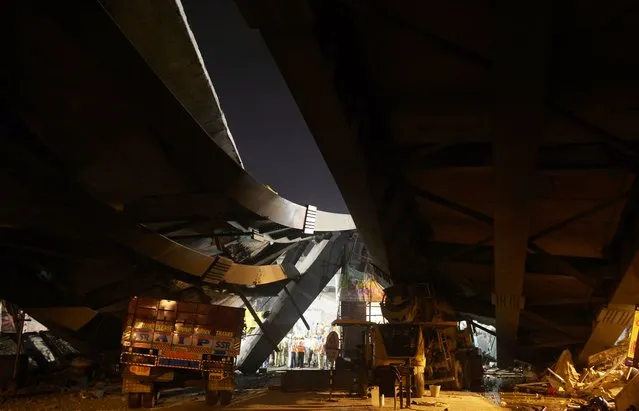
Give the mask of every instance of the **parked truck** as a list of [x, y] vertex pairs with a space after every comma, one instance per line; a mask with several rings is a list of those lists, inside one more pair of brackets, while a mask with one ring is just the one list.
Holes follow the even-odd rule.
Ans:
[[230, 403], [234, 386], [235, 358], [239, 354], [241, 337], [244, 324], [244, 309], [224, 306], [140, 297], [133, 297], [130, 302], [124, 331], [122, 337], [122, 350], [120, 361], [122, 366], [123, 392], [128, 394], [128, 408], [153, 408], [160, 389], [181, 386], [200, 386], [206, 389], [206, 403], [212, 406], [218, 403], [225, 405]]
[[459, 329], [457, 321], [444, 320], [440, 304], [431, 294], [429, 287], [399, 284], [386, 288], [380, 307], [387, 324], [378, 324], [366, 321], [354, 320], [335, 320], [332, 325], [346, 327], [358, 327], [362, 329], [362, 339], [360, 358], [356, 359], [360, 368], [360, 380], [373, 381], [374, 385], [379, 385], [379, 393], [391, 398], [394, 394], [396, 381], [400, 379], [409, 386], [417, 397], [423, 397], [426, 386], [443, 384], [452, 389], [478, 388], [477, 383], [481, 384], [482, 368], [481, 356], [474, 346], [470, 329]]

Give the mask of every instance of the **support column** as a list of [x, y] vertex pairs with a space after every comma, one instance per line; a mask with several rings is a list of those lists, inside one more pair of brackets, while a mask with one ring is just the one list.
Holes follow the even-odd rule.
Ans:
[[546, 58], [550, 27], [550, 6], [548, 0], [520, 2], [516, 3], [504, 0], [497, 3], [496, 46], [494, 77], [496, 103], [495, 110], [493, 156], [495, 173], [496, 195], [494, 222], [494, 251], [495, 285], [493, 299], [495, 307], [497, 342], [497, 358], [500, 366], [512, 365], [516, 350], [520, 311], [523, 307], [523, 286], [531, 210], [535, 189], [535, 168], [538, 140], [543, 131], [544, 103], [546, 84]]
[[499, 365], [506, 367], [513, 363], [517, 342], [517, 334], [519, 323], [519, 314], [524, 302], [522, 294], [526, 259], [532, 197], [534, 182], [534, 162], [536, 147], [528, 141], [522, 139], [520, 147], [495, 141], [495, 158], [497, 197], [494, 227], [494, 251], [495, 285], [493, 299], [495, 309], [497, 340], [497, 357]]

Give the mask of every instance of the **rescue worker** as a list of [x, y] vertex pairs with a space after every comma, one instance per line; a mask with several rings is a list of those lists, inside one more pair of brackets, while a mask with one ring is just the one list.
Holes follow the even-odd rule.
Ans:
[[290, 368], [296, 368], [297, 366], [297, 347], [296, 340], [292, 338], [290, 348], [291, 359], [290, 364]]
[[324, 345], [322, 336], [320, 338], [317, 344], [318, 349], [319, 361], [319, 368], [323, 370], [324, 368], [325, 370], [326, 357]]
[[314, 348], [313, 339], [312, 339], [308, 337], [305, 340], [306, 352], [307, 358], [308, 356], [307, 363], [308, 367], [311, 368], [313, 367], [313, 357], [314, 351], [313, 353]]
[[287, 360], [289, 355], [287, 339], [285, 338], [280, 343], [278, 347], [279, 348], [279, 352], [277, 354], [277, 362], [276, 366], [279, 367], [286, 366], [287, 364]]
[[304, 367], [304, 357], [305, 351], [304, 342], [303, 338], [299, 338], [297, 348], [297, 365], [300, 369]]

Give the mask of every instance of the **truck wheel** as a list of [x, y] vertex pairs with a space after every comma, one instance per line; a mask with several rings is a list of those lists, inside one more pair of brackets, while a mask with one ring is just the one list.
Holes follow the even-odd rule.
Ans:
[[232, 400], [233, 392], [231, 391], [220, 391], [220, 401], [221, 405], [225, 406], [230, 404]]
[[141, 408], [142, 403], [141, 402], [141, 393], [128, 393], [128, 408], [130, 409], [134, 409]]
[[206, 405], [210, 406], [214, 406], [217, 405], [219, 397], [218, 392], [219, 391], [211, 391], [207, 390], [206, 393]]
[[156, 401], [157, 396], [155, 392], [151, 392], [153, 393], [142, 393], [141, 396], [141, 403], [142, 407], [147, 408], [154, 408]]

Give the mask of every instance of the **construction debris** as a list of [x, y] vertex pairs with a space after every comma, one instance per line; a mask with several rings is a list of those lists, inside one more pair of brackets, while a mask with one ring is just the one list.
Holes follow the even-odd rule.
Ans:
[[583, 410], [600, 410], [615, 409], [611, 404], [632, 378], [637, 374], [636, 370], [624, 364], [629, 344], [625, 343], [593, 355], [589, 357], [587, 366], [580, 374], [575, 367], [570, 351], [564, 350], [552, 368], [547, 368], [544, 374], [538, 381], [518, 384], [514, 387], [515, 391], [578, 399], [587, 401], [587, 404], [575, 404], [566, 407]]
[[438, 407], [448, 407], [448, 404], [444, 402], [438, 401], [417, 401], [413, 400], [410, 404], [423, 406]]
[[628, 351], [629, 345], [629, 340], [626, 340], [611, 348], [589, 356], [587, 361], [588, 363], [588, 367], [600, 368], [607, 368], [611, 366], [621, 358], [626, 356]]

